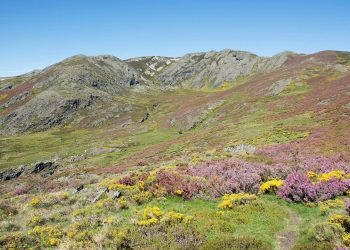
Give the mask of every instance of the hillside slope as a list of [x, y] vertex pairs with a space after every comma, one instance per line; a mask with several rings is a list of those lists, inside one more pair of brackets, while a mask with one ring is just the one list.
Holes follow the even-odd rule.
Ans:
[[348, 222], [350, 218], [348, 205], [350, 188], [350, 52], [324, 51], [309, 55], [303, 55], [286, 52], [270, 58], [259, 57], [250, 53], [225, 50], [220, 52], [195, 53], [179, 58], [145, 57], [122, 60], [109, 56], [88, 57], [76, 56], [42, 70], [0, 80], [0, 248], [7, 249], [224, 249], [332, 249], [350, 247]]

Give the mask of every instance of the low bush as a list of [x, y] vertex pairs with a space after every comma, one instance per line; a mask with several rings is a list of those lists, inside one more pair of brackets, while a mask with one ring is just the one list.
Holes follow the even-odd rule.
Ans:
[[239, 237], [235, 236], [223, 236], [225, 237], [215, 238], [217, 239], [207, 241], [200, 249], [205, 250], [215, 250], [230, 249], [251, 250], [268, 250], [272, 248], [268, 243], [260, 239], [254, 237], [244, 236]]
[[335, 223], [323, 222], [324, 223], [319, 223], [314, 225], [309, 231], [308, 233], [309, 237], [310, 240], [314, 240], [320, 242], [327, 242], [334, 243], [340, 240], [342, 233], [343, 235], [344, 230], [340, 225]]
[[[293, 250], [325, 250], [336, 249], [336, 245], [335, 243], [325, 242], [306, 242], [308, 243], [299, 244], [294, 247]], [[337, 248], [337, 250], [342, 250], [339, 248]]]
[[336, 214], [332, 215], [331, 215], [328, 220], [331, 224], [332, 223], [340, 225], [346, 232], [350, 232], [350, 216], [346, 215]]
[[198, 249], [204, 240], [204, 237], [198, 230], [195, 224], [176, 223], [174, 224], [162, 223], [158, 223], [160, 224], [155, 224], [149, 227], [134, 227], [130, 228], [128, 232], [127, 237], [129, 244], [130, 249], [194, 249]]
[[292, 202], [313, 202], [317, 200], [317, 193], [315, 185], [313, 184], [309, 178], [305, 174], [297, 172], [290, 175], [287, 178], [284, 182], [284, 185], [279, 189], [277, 193], [279, 196], [287, 201]]
[[52, 226], [35, 226], [33, 229], [28, 231], [28, 235], [30, 235], [37, 243], [39, 245], [42, 247], [48, 247], [57, 246], [60, 242], [61, 239], [63, 235], [62, 231], [56, 227]]
[[282, 186], [283, 185], [283, 181], [281, 180], [274, 179], [269, 181], [268, 181], [264, 183], [260, 186], [260, 189], [261, 193], [267, 193], [276, 194], [278, 190], [278, 188]]
[[222, 202], [217, 206], [221, 209], [228, 209], [233, 208], [234, 205], [244, 205], [252, 201], [257, 199], [257, 196], [253, 194], [248, 194], [240, 193], [238, 194], [227, 194], [222, 197]]
[[349, 188], [348, 181], [336, 178], [332, 178], [328, 180], [320, 181], [314, 183], [307, 175], [300, 172], [296, 172], [291, 174], [290, 174], [284, 182], [283, 186], [280, 187], [277, 193], [279, 196], [289, 202], [316, 202], [328, 200], [340, 195], [344, 194]]

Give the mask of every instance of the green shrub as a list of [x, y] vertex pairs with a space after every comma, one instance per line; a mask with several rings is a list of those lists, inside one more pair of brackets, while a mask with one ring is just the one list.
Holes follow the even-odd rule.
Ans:
[[334, 243], [326, 242], [307, 242], [309, 243], [301, 244], [300, 244], [294, 247], [293, 250], [324, 250], [335, 249], [336, 245]]
[[342, 233], [343, 235], [344, 229], [339, 224], [326, 222], [316, 224], [309, 230], [308, 234], [310, 239], [319, 242], [330, 242], [332, 243], [338, 241], [341, 237]]
[[213, 240], [208, 241], [199, 249], [206, 250], [217, 250], [230, 249], [251, 250], [265, 250], [273, 248], [267, 243], [260, 239], [255, 238], [247, 236], [235, 237], [237, 236], [225, 236], [227, 237], [223, 237], [217, 238]]
[[147, 227], [134, 227], [130, 229], [127, 235], [128, 240], [127, 241], [130, 245], [131, 249], [193, 249], [197, 249], [202, 244], [203, 240], [203, 236], [200, 234], [195, 225], [191, 224], [185, 224], [181, 223], [177, 224], [163, 224], [155, 224], [151, 226]]

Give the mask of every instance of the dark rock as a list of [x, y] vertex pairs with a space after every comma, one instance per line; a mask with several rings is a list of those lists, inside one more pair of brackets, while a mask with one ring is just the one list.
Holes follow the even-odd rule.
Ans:
[[31, 92], [27, 91], [25, 91], [21, 93], [15, 96], [14, 96], [4, 103], [0, 105], [0, 108], [7, 108], [24, 100], [29, 96], [31, 96]]
[[140, 121], [140, 123], [142, 123], [146, 121], [149, 117], [149, 113], [148, 112], [145, 114], [144, 115]]
[[4, 91], [11, 90], [13, 87], [14, 86], [13, 83], [9, 83], [3, 86], [0, 86], [0, 93]]
[[38, 173], [43, 171], [44, 170], [48, 172], [52, 172], [52, 174], [57, 167], [57, 165], [53, 162], [40, 162], [35, 165], [33, 170], [32, 173]]
[[74, 193], [77, 193], [84, 189], [84, 185], [83, 184], [78, 187], [76, 189]]
[[20, 166], [19, 168], [15, 168], [6, 170], [0, 173], [0, 180], [4, 181], [13, 179], [18, 177], [22, 175], [25, 171], [27, 167], [25, 166]]
[[114, 200], [118, 198], [123, 194], [120, 193], [122, 192], [118, 190], [113, 194], [112, 199]]

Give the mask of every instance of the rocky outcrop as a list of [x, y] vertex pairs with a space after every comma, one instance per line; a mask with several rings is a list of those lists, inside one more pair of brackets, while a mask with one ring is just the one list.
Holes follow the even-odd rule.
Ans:
[[47, 175], [49, 175], [53, 174], [55, 169], [57, 168], [57, 164], [53, 162], [40, 162], [36, 164], [35, 164], [33, 168], [32, 173], [36, 173], [35, 174], [45, 171]]
[[169, 65], [174, 62], [178, 60], [177, 58], [166, 57], [154, 56], [150, 56], [146, 57], [141, 57], [128, 59], [123, 62], [125, 62], [131, 67], [135, 69], [141, 77], [142, 79], [147, 81], [150, 83], [155, 80], [154, 77], [167, 67]]
[[293, 80], [290, 78], [285, 78], [287, 79], [282, 79], [277, 81], [272, 84], [268, 90], [267, 94], [265, 95], [269, 96], [272, 96], [280, 94], [291, 82]]
[[204, 53], [194, 53], [186, 55], [173, 63], [157, 76], [162, 85], [177, 86], [189, 86], [197, 88], [201, 88], [205, 86], [218, 87], [225, 82], [232, 82], [241, 77], [247, 76], [262, 71], [267, 72], [278, 68], [283, 65], [287, 58], [285, 54], [270, 58], [263, 58], [248, 52], [240, 51], [235, 51], [227, 49], [219, 52], [212, 51]]
[[39, 174], [39, 173], [44, 177], [48, 177], [46, 176], [52, 175], [58, 166], [58, 164], [57, 163], [50, 161], [46, 161], [48, 162], [39, 162], [32, 165], [22, 165], [18, 167], [14, 168], [9, 168], [2, 172], [0, 172], [0, 180], [5, 181], [17, 178], [21, 176], [27, 175], [30, 174]]
[[84, 93], [80, 93], [80, 96], [68, 98], [64, 96], [56, 90], [47, 90], [32, 99], [23, 106], [7, 115], [0, 118], [0, 134], [15, 134], [30, 131], [40, 131], [55, 127], [73, 119], [75, 114], [79, 109], [83, 109], [91, 105], [101, 97], [94, 94]]
[[26, 92], [23, 92], [17, 95], [12, 97], [4, 103], [0, 105], [0, 110], [3, 109], [7, 108], [24, 100], [29, 96], [32, 94], [28, 91], [24, 91]]
[[225, 147], [225, 151], [233, 154], [244, 153], [251, 154], [255, 153], [256, 148], [252, 145], [246, 144], [241, 144], [234, 146], [230, 146], [226, 148]]
[[23, 166], [21, 166], [17, 168], [8, 169], [0, 173], [0, 180], [5, 181], [10, 180], [16, 178], [20, 176], [26, 171], [27, 167], [22, 165]]
[[0, 85], [0, 93], [11, 89], [15, 86], [14, 85], [13, 83], [6, 83], [8, 84]]

